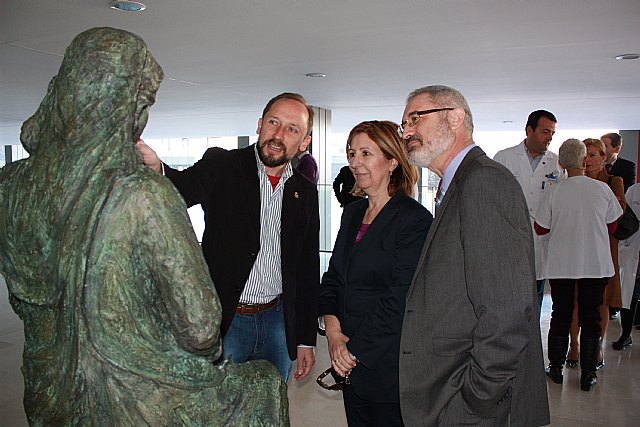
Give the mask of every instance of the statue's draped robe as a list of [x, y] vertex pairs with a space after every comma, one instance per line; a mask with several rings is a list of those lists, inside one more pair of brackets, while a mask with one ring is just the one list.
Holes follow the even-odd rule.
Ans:
[[266, 425], [288, 425], [287, 391], [276, 369], [265, 361], [243, 364], [213, 363], [221, 353], [219, 332], [220, 306], [202, 254], [186, 214], [184, 202], [168, 180], [144, 168], [133, 145], [143, 130], [163, 74], [141, 39], [131, 33], [107, 28], [85, 31], [73, 41], [37, 112], [24, 124], [20, 140], [32, 156], [0, 169], [0, 270], [7, 282], [12, 306], [25, 324], [24, 373], [25, 383], [25, 410], [31, 425]]

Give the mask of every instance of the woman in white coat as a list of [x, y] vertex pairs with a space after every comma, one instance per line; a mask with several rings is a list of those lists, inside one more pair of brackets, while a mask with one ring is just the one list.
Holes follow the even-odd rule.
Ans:
[[[640, 257], [640, 232], [637, 232], [627, 239], [619, 242], [619, 247], [618, 252], [620, 272], [623, 309], [621, 309], [621, 318], [622, 332], [620, 338], [611, 344], [614, 350], [622, 350], [632, 344], [631, 333], [638, 303], [638, 299], [640, 299], [640, 285], [638, 282], [638, 272]], [[625, 195], [627, 203], [632, 209], [637, 216], [640, 215], [640, 184], [635, 184], [627, 190]]]

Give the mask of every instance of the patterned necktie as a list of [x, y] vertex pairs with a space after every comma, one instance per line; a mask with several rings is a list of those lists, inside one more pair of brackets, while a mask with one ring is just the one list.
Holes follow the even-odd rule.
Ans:
[[605, 168], [607, 172], [608, 173], [609, 173], [612, 166], [611, 164], [605, 164]]

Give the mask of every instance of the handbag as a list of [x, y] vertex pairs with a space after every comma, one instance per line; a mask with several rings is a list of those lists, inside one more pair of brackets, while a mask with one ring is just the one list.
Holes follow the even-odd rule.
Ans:
[[613, 237], [619, 240], [625, 240], [632, 236], [639, 230], [640, 226], [640, 222], [631, 207], [627, 204], [623, 214], [617, 221], [617, 226], [616, 230], [613, 234]]
[[[624, 211], [622, 216], [617, 220], [617, 227], [615, 231], [612, 236], [618, 240], [626, 240], [637, 232], [640, 227], [640, 222], [631, 207], [627, 204]], [[609, 175], [608, 182], [609, 187], [611, 187], [611, 182], [613, 178], [613, 175]]]

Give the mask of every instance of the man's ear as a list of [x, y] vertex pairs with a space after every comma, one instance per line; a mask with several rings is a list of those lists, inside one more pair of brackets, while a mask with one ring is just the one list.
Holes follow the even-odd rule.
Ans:
[[461, 127], [462, 127], [464, 123], [464, 119], [466, 114], [463, 108], [458, 107], [448, 112], [447, 118], [449, 126], [452, 130], [456, 130]]
[[299, 152], [305, 152], [308, 146], [311, 142], [312, 137], [309, 135], [304, 138], [299, 147]]
[[258, 123], [256, 133], [259, 134], [261, 130], [262, 124], [262, 118], [260, 118], [259, 120], [258, 118]]
[[526, 126], [525, 129], [526, 136], [528, 137], [532, 134], [534, 133], [534, 129], [530, 126]]

